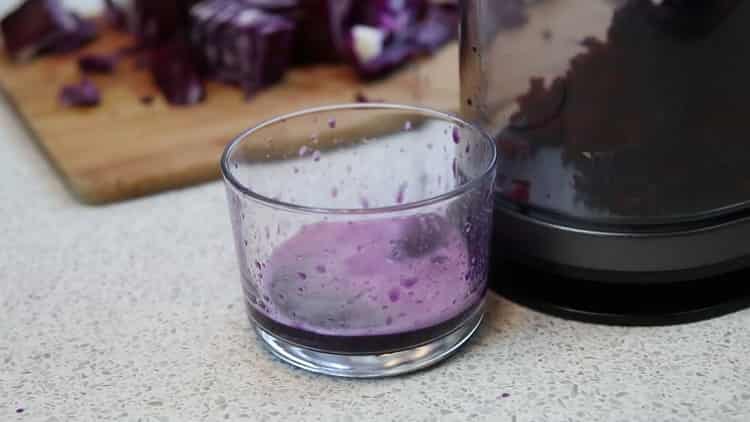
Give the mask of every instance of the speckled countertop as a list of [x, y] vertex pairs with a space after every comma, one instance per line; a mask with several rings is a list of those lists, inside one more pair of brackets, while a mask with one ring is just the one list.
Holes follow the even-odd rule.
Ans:
[[706, 322], [667, 328], [615, 328], [576, 323], [548, 317], [493, 296], [489, 318], [478, 334], [456, 358], [432, 370], [396, 379], [365, 381], [339, 380], [305, 373], [284, 365], [259, 346], [245, 318], [222, 185], [216, 183], [105, 207], [89, 207], [77, 204], [4, 101], [0, 100], [0, 343], [0, 421], [190, 421], [209, 420], [434, 421], [750, 421], [750, 310]]

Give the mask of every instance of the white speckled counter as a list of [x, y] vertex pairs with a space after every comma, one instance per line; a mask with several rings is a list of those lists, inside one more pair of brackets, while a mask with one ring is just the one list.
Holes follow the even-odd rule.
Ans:
[[0, 421], [94, 421], [301, 420], [342, 421], [385, 420], [570, 421], [749, 421], [750, 412], [750, 312], [742, 312], [707, 322], [668, 328], [611, 328], [564, 321], [532, 312], [495, 297], [489, 319], [479, 334], [458, 357], [432, 370], [403, 378], [371, 381], [346, 381], [308, 374], [280, 363], [257, 344], [244, 313], [223, 188], [217, 183], [106, 207], [84, 207], [75, 201], [5, 103], [0, 106], [0, 370]]
[[750, 310], [711, 321], [669, 328], [611, 328], [564, 321], [532, 312], [497, 298], [492, 299], [490, 315], [482, 330], [455, 359], [429, 371], [397, 379], [352, 382], [308, 374], [284, 365], [259, 346], [245, 317], [223, 189], [218, 183], [96, 209], [78, 204], [72, 197], [6, 104], [0, 101], [0, 421], [192, 421], [207, 420], [434, 421], [750, 421]]

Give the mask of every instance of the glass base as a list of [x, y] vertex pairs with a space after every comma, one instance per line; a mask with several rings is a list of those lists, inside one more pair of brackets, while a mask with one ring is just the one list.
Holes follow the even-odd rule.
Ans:
[[254, 325], [259, 337], [272, 353], [285, 362], [302, 369], [316, 373], [339, 377], [352, 378], [374, 378], [400, 375], [420, 370], [436, 364], [449, 357], [471, 338], [481, 324], [484, 316], [484, 308], [480, 307], [478, 311], [452, 332], [429, 343], [410, 349], [391, 353], [368, 355], [363, 354], [351, 355], [328, 353], [303, 347], [289, 342], [272, 334], [256, 324]]

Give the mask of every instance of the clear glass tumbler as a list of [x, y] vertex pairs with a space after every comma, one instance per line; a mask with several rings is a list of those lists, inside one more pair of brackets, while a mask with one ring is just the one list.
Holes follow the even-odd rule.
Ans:
[[276, 118], [244, 132], [228, 146], [220, 163], [226, 183], [247, 309], [261, 340], [282, 360], [310, 371], [346, 377], [374, 377], [401, 374], [434, 364], [457, 350], [479, 326], [484, 313], [492, 216], [492, 198], [496, 160], [495, 142], [474, 126], [451, 115], [416, 107], [368, 103], [312, 109]]

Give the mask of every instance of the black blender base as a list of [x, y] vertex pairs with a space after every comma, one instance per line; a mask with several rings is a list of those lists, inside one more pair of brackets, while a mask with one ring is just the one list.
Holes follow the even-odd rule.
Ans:
[[516, 303], [541, 312], [568, 319], [600, 324], [634, 326], [654, 326], [680, 324], [710, 319], [750, 307], [750, 270], [743, 270], [719, 276], [697, 280], [666, 283], [644, 283], [636, 284], [600, 282], [561, 277], [526, 265], [505, 262], [494, 266], [490, 275], [490, 286], [499, 294]]

